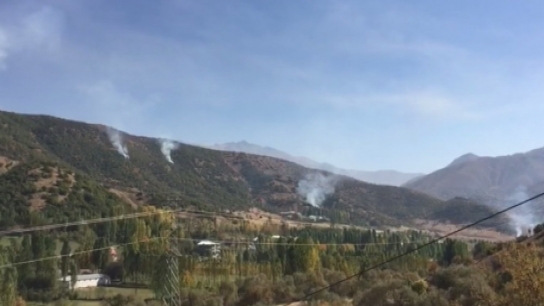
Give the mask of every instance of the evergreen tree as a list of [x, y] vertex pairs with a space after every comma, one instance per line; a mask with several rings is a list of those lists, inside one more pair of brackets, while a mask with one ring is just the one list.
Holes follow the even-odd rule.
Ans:
[[[22, 240], [20, 249], [16, 257], [18, 262], [25, 262], [30, 261], [34, 258], [33, 253], [31, 237], [30, 235], [25, 235]], [[34, 263], [30, 263], [21, 265], [17, 266], [18, 272], [18, 288], [22, 288], [24, 283], [29, 279], [31, 279], [35, 277], [36, 272]]]
[[[37, 259], [44, 258], [46, 255], [46, 248], [47, 248], [45, 240], [45, 236], [40, 232], [35, 232], [34, 234], [33, 232], [31, 239], [32, 259]], [[36, 263], [36, 274], [42, 274], [44, 270], [44, 266], [43, 268], [44, 263], [43, 261], [39, 261], [37, 262]]]
[[79, 273], [79, 269], [75, 260], [71, 260], [70, 263], [70, 286], [72, 289], [73, 290], [75, 285], [77, 281], [77, 276]]
[[69, 243], [68, 239], [64, 239], [61, 251], [61, 275], [63, 279], [63, 281], [66, 281], [66, 276], [68, 275], [70, 267], [70, 260], [71, 260], [69, 256], [71, 252], [70, 244]]
[[[18, 296], [17, 291], [17, 284], [18, 280], [16, 268], [12, 266], [8, 266], [0, 270], [0, 305], [4, 306], [10, 306], [15, 305]], [[4, 247], [0, 247], [0, 265], [9, 264], [11, 252]]]

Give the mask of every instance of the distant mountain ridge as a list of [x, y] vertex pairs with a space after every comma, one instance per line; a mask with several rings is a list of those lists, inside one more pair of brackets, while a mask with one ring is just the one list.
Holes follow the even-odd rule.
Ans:
[[453, 166], [458, 165], [475, 160], [479, 158], [480, 157], [472, 153], [467, 153], [469, 154], [465, 154], [455, 159], [455, 160], [451, 162], [449, 166]]
[[339, 168], [327, 163], [323, 163], [317, 162], [305, 157], [294, 156], [282, 151], [269, 147], [250, 143], [246, 141], [232, 142], [221, 144], [217, 144], [210, 146], [206, 146], [207, 148], [224, 151], [240, 152], [277, 158], [293, 162], [308, 168], [317, 169], [351, 177], [363, 181], [375, 184], [383, 185], [400, 186], [405, 183], [412, 180], [425, 175], [421, 173], [403, 173], [398, 171], [392, 170], [366, 171], [346, 169]]
[[461, 156], [445, 167], [415, 180], [406, 183], [402, 186], [446, 200], [458, 197], [470, 198], [492, 204], [510, 199], [521, 192], [526, 193], [542, 192], [544, 184], [544, 147], [527, 152], [495, 157], [482, 157], [471, 153]]

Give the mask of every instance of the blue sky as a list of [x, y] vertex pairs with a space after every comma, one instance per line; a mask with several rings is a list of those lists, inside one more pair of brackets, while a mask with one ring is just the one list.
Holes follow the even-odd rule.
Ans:
[[245, 140], [347, 168], [367, 170], [388, 169], [416, 172], [429, 172], [442, 167], [467, 151], [480, 155], [504, 155], [544, 146], [539, 132], [543, 129], [544, 39], [542, 32], [544, 3], [536, 1], [324, 1], [318, 0], [230, 1], [108, 1], [104, 0], [60, 1], [41, 1], [10, 0], [0, 2], [0, 109], [26, 113], [40, 113], [114, 126], [134, 134], [171, 138], [190, 143], [209, 144]]

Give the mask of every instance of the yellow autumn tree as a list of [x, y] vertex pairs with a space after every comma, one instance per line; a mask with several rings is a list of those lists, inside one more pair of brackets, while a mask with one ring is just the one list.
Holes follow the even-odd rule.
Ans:
[[26, 306], [26, 303], [23, 298], [19, 297], [18, 297], [15, 303], [15, 306]]
[[302, 238], [297, 241], [295, 248], [295, 259], [297, 268], [301, 272], [318, 272], [321, 266], [318, 246], [313, 242], [311, 238]]
[[191, 273], [188, 271], [184, 271], [180, 279], [181, 287], [186, 288], [190, 288], [194, 287], [195, 283], [195, 280]]
[[544, 304], [544, 275], [544, 263], [542, 249], [530, 244], [513, 244], [506, 247], [505, 251], [499, 253], [496, 258], [500, 267], [499, 278], [499, 285], [501, 288], [501, 297], [500, 306], [514, 305], [535, 306], [540, 306]]

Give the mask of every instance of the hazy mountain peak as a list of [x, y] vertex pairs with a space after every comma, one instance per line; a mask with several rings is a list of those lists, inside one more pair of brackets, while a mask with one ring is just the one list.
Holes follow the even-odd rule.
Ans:
[[353, 178], [371, 183], [385, 185], [399, 186], [413, 179], [424, 175], [419, 173], [403, 173], [398, 171], [392, 170], [366, 171], [347, 169], [342, 169], [328, 163], [323, 163], [315, 161], [305, 157], [294, 156], [280, 150], [255, 144], [242, 140], [242, 141], [219, 144], [208, 147], [217, 150], [240, 152], [268, 156], [277, 158], [293, 162], [308, 168], [318, 169], [335, 173], [341, 175], [349, 176]]
[[467, 162], [475, 160], [479, 158], [479, 156], [472, 153], [467, 153], [457, 158], [450, 163], [449, 166], [453, 166], [461, 164]]
[[544, 180], [544, 147], [527, 152], [494, 157], [481, 157], [471, 153], [462, 156], [456, 159], [449, 165], [412, 182], [408, 182], [403, 186], [446, 200], [459, 196], [466, 198], [476, 199], [494, 205], [508, 202], [510, 198], [518, 193], [518, 189], [526, 190], [529, 194], [539, 192]]

